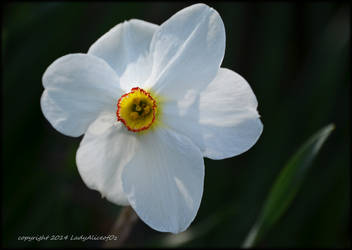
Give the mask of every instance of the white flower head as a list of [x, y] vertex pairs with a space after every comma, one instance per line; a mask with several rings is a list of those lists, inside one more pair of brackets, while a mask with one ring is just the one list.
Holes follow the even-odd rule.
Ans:
[[141, 20], [133, 19], [117, 25], [96, 41], [89, 49], [88, 54], [69, 54], [58, 59], [51, 64], [44, 73], [42, 81], [45, 89], [41, 98], [41, 107], [44, 115], [55, 129], [66, 135], [76, 137], [84, 134], [76, 155], [77, 166], [82, 179], [89, 188], [97, 190], [111, 202], [121, 205], [130, 205], [144, 222], [157, 231], [177, 233], [186, 230], [195, 217], [200, 205], [203, 191], [204, 175], [204, 156], [213, 159], [223, 159], [243, 153], [256, 143], [263, 129], [257, 110], [257, 100], [248, 83], [240, 75], [226, 68], [220, 68], [225, 53], [225, 33], [223, 21], [216, 11], [204, 4], [195, 4], [178, 12], [159, 26]]

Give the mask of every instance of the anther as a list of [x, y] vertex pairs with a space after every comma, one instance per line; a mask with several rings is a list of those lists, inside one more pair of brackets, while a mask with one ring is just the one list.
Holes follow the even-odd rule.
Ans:
[[137, 111], [141, 111], [142, 109], [143, 108], [139, 106], [141, 105], [137, 105], [135, 109]]
[[133, 102], [133, 104], [139, 105], [140, 103], [140, 99], [141, 98], [137, 97], [135, 98], [134, 98], [132, 102]]
[[145, 115], [149, 113], [150, 111], [150, 106], [146, 106], [144, 109], [143, 115], [144, 113]]
[[131, 119], [135, 120], [139, 118], [139, 114], [136, 112], [131, 112], [130, 115]]

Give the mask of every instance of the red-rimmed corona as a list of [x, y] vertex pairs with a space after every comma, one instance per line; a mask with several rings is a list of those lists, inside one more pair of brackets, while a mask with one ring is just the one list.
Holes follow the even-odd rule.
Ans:
[[117, 103], [117, 110], [116, 114], [117, 116], [117, 120], [122, 122], [126, 126], [128, 130], [134, 132], [138, 132], [149, 129], [153, 124], [155, 120], [157, 111], [157, 105], [155, 99], [146, 91], [138, 87], [131, 88], [131, 92], [125, 94], [120, 97]]

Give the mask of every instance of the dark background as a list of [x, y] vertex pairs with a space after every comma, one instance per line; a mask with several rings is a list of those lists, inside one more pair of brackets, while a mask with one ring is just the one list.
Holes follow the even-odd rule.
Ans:
[[[293, 204], [259, 245], [263, 247], [346, 247], [350, 246], [350, 119], [350, 6], [345, 3], [321, 2], [296, 3], [284, 2], [207, 2], [222, 16], [226, 32], [226, 51], [222, 66], [234, 70], [248, 80], [258, 100], [258, 109], [264, 125], [264, 131], [258, 142], [248, 152], [236, 157], [219, 161], [205, 159], [206, 169], [204, 193], [200, 209], [189, 231], [198, 232], [188, 234], [189, 239], [182, 246], [215, 247], [240, 246], [256, 219], [267, 194], [277, 175], [289, 158], [310, 135], [329, 123], [334, 123], [336, 127], [319, 154]], [[35, 246], [101, 246], [101, 241], [34, 241], [30, 243], [18, 240], [18, 236], [63, 235], [108, 235], [121, 208], [101, 198], [100, 194], [87, 188], [79, 176], [75, 162], [75, 154], [81, 139], [64, 136], [52, 128], [41, 112], [40, 99], [43, 90], [41, 78], [45, 70], [55, 59], [70, 53], [86, 53], [90, 45], [116, 24], [132, 18], [142, 19], [159, 25], [176, 12], [192, 3], [169, 2], [91, 3], [40, 2], [3, 4], [2, 12], [2, 137], [2, 245], [8, 247]], [[164, 240], [168, 234], [155, 231], [139, 220], [135, 226], [126, 244], [130, 246], [151, 246], [172, 245]]]

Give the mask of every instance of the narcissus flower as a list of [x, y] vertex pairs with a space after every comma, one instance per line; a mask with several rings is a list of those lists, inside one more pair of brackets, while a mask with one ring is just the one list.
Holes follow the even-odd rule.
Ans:
[[87, 186], [98, 191], [111, 202], [121, 205], [130, 205], [144, 222], [157, 231], [177, 233], [185, 230], [195, 218], [202, 198], [204, 178], [204, 157], [215, 159], [223, 159], [243, 153], [255, 144], [263, 129], [257, 110], [257, 100], [248, 83], [234, 71], [220, 67], [225, 53], [225, 34], [224, 25], [220, 16], [215, 10], [203, 4], [195, 4], [178, 12], [160, 26], [140, 20], [133, 19], [117, 25], [96, 41], [89, 49], [87, 54], [69, 54], [58, 59], [51, 64], [44, 73], [42, 81], [45, 89], [41, 98], [41, 107], [44, 115], [55, 129], [66, 135], [76, 137], [84, 135], [76, 155], [76, 161], [80, 175]]

